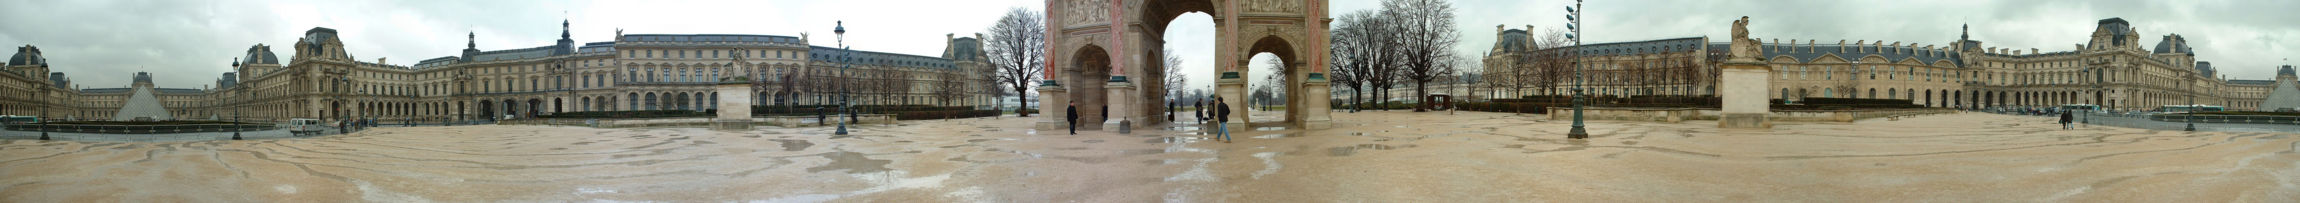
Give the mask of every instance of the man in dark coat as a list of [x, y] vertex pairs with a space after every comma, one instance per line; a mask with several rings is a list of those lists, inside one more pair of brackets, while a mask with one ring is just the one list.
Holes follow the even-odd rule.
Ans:
[[1067, 108], [1066, 106], [1067, 119], [1069, 126], [1070, 134], [1075, 135], [1079, 117], [1075, 102], [1071, 102]]
[[1229, 134], [1226, 128], [1226, 123], [1231, 110], [1226, 103], [1227, 102], [1218, 97], [1217, 96], [1215, 105], [1216, 111], [1216, 121], [1219, 123], [1218, 128], [1218, 139], [1219, 139], [1226, 143], [1230, 142]]

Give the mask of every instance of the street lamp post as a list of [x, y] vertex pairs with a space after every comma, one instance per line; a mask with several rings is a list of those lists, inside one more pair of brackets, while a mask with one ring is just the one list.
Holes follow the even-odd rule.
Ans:
[[39, 139], [42, 140], [49, 140], [51, 139], [48, 131], [50, 131], [48, 123], [52, 121], [49, 115], [49, 111], [55, 103], [53, 99], [44, 96], [39, 99], [50, 101], [40, 106], [42, 107], [41, 117], [38, 122], [40, 127], [39, 131], [41, 132]]
[[339, 125], [338, 124], [339, 134], [348, 134], [350, 123], [347, 116], [344, 113], [344, 100], [346, 96], [344, 93], [345, 85], [348, 84], [348, 78], [344, 76], [338, 76], [338, 83], [335, 87], [334, 93], [336, 98], [332, 107], [336, 116], [338, 117]]
[[[234, 115], [232, 126], [234, 127], [233, 132], [233, 140], [242, 140], [242, 135], [243, 125], [241, 119], [241, 109], [239, 104], [235, 103], [231, 103], [228, 105], [233, 105]], [[246, 95], [242, 91], [240, 96], [244, 97]]]
[[[2185, 125], [2184, 131], [2196, 131], [2193, 119], [2194, 113], [2198, 112], [2200, 109], [2194, 102], [2195, 95], [2194, 86], [2196, 82], [2192, 78], [2185, 77], [2182, 79], [2188, 81], [2187, 87], [2188, 99], [2186, 106], [2189, 108], [2188, 112], [2184, 114], [2185, 119], [2183, 119], [2186, 124]], [[2193, 74], [2189, 75], [2193, 77]]]
[[1572, 90], [1573, 96], [1573, 121], [1570, 129], [1567, 135], [1569, 139], [1583, 139], [1588, 137], [1584, 124], [1583, 111], [1585, 98], [1584, 91], [1584, 76], [1582, 72], [1582, 68], [1579, 64], [1580, 57], [1572, 52], [1577, 52], [1581, 42], [1581, 29], [1578, 29], [1579, 19], [1579, 10], [1585, 10], [1580, 0], [1576, 0], [1575, 5], [1571, 7], [1567, 7], [1569, 24], [1566, 26], [1572, 33], [1565, 36], [1574, 42], [1574, 49], [1566, 49], [1568, 56], [1575, 61], [1571, 64], [1575, 70], [1575, 86]]
[[[847, 113], [849, 117], [854, 116], [853, 112], [849, 111], [851, 104], [851, 91], [848, 90], [850, 85], [845, 77], [847, 69], [851, 67], [851, 49], [843, 45], [843, 35], [846, 31], [843, 27], [843, 21], [837, 21], [833, 32], [837, 35], [837, 43], [841, 49], [841, 63], [838, 75], [840, 93], [839, 106], [839, 111], [843, 113]], [[837, 119], [838, 125], [834, 135], [848, 135], [846, 123], [847, 119]]]
[[352, 104], [357, 105], [358, 108], [353, 108], [357, 110], [354, 118], [358, 119], [361, 122], [354, 122], [357, 123], [361, 123], [358, 126], [359, 129], [364, 130], [364, 128], [368, 127], [367, 123], [362, 123], [366, 120], [365, 115], [366, 111], [368, 110], [365, 105], [358, 103], [359, 95], [364, 95], [369, 92], [365, 89], [361, 89], [357, 91], [358, 95], [353, 96], [354, 103]]

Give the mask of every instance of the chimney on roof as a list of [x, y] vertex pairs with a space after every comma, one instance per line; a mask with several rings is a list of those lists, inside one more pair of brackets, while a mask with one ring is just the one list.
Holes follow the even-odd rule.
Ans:
[[1840, 39], [1840, 40], [1837, 44], [1838, 49], [1837, 52], [1845, 52], [1845, 49], [1846, 41], [1842, 39]]
[[1806, 44], [1806, 52], [1810, 53], [1813, 52], [1817, 52], [1815, 44], [1816, 40], [1812, 39], [1808, 39], [1808, 41]]
[[2042, 52], [2037, 48], [2032, 48], [2030, 52], [2030, 53], [2041, 54]]
[[379, 57], [378, 61], [376, 62], [377, 64], [388, 65], [388, 63], [386, 63], [387, 57]]
[[1866, 40], [1857, 40], [1853, 45], [1855, 50], [1853, 51], [1857, 52], [1861, 52], [1866, 51], [1866, 48], [1860, 47], [1861, 46], [1867, 44]]

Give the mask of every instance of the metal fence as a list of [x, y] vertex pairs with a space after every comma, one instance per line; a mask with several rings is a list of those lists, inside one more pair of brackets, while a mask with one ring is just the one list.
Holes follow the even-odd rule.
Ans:
[[2153, 115], [2148, 118], [2149, 120], [2169, 122], [2186, 122], [2209, 123], [2237, 123], [2260, 124], [2289, 124], [2300, 125], [2300, 116], [2272, 116], [2250, 115]]
[[128, 134], [194, 133], [200, 132], [264, 131], [276, 129], [274, 125], [262, 124], [195, 124], [173, 125], [52, 125], [32, 124], [6, 125], [5, 130], [16, 131], [48, 132], [83, 133]]

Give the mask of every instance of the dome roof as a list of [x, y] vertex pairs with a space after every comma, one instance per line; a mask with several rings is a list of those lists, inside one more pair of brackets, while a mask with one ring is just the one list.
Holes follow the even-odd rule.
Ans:
[[278, 58], [269, 49], [268, 45], [259, 44], [250, 47], [242, 58], [242, 64], [279, 64]]
[[2175, 34], [2176, 35], [2167, 35], [2163, 37], [2155, 47], [2151, 53], [2189, 53], [2193, 54], [2193, 48], [2188, 45], [2183, 36]]
[[17, 52], [8, 60], [7, 64], [11, 66], [30, 65], [47, 65], [43, 54], [35, 47], [30, 45], [26, 45], [19, 48]]

